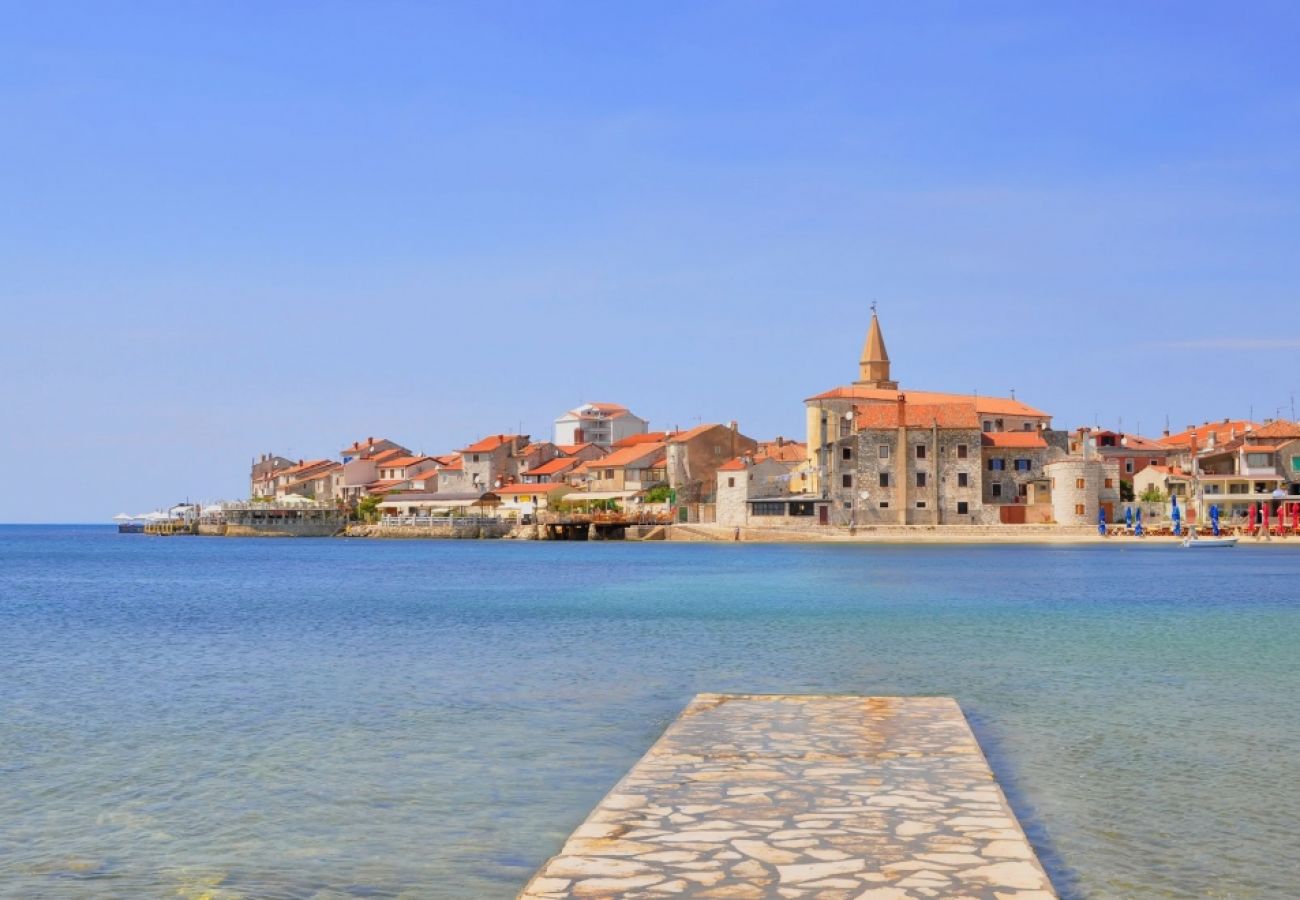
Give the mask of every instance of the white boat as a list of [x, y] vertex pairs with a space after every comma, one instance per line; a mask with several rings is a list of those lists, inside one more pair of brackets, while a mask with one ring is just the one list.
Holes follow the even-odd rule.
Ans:
[[1202, 548], [1231, 547], [1236, 545], [1238, 541], [1237, 537], [1200, 538], [1192, 537], [1187, 537], [1182, 542], [1183, 548]]

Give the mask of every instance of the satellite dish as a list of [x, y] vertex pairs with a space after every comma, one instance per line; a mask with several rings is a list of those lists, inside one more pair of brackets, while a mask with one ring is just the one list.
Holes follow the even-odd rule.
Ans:
[[870, 498], [869, 491], [864, 490], [859, 493], [860, 499], [865, 500], [869, 500]]

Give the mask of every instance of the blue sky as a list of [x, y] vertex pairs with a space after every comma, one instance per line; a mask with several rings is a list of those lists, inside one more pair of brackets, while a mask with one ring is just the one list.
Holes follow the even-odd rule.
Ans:
[[1016, 394], [1071, 427], [1095, 420], [1149, 433], [1213, 417], [1288, 414], [1300, 377], [1300, 7], [1290, 3], [820, 3], [62, 3], [0, 3], [0, 337], [1, 521], [94, 520], [189, 498], [241, 497], [253, 455], [327, 456], [359, 436], [386, 435], [430, 453], [458, 448], [481, 434], [516, 429], [547, 436], [552, 418], [584, 400], [623, 401], [658, 427], [735, 419], [754, 437], [802, 433], [802, 397], [852, 379], [872, 300], [878, 301], [896, 374], [906, 387]]

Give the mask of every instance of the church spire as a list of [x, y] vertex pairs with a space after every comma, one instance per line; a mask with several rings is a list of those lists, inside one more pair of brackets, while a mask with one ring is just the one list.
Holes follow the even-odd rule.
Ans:
[[896, 390], [898, 383], [890, 380], [890, 362], [876, 310], [876, 305], [873, 301], [872, 306], [872, 317], [859, 365], [859, 379], [856, 384], [862, 386], [881, 389]]

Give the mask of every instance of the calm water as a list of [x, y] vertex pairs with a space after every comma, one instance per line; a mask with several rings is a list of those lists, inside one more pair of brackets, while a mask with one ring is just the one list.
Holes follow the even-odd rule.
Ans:
[[510, 897], [698, 690], [955, 695], [968, 712], [1015, 807], [1063, 894], [1076, 897], [1280, 897], [1300, 895], [1296, 824], [1300, 819], [1300, 548], [1186, 552], [1171, 547], [979, 548], [170, 539], [118, 535], [106, 529], [0, 527], [0, 897]]

